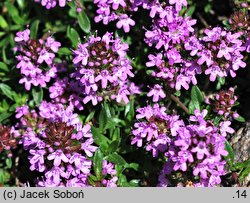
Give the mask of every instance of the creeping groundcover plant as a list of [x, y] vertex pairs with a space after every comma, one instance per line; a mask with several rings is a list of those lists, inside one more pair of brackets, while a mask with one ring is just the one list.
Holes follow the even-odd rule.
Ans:
[[232, 141], [240, 134], [250, 130], [245, 128], [250, 121], [250, 81], [249, 57], [250, 49], [250, 0], [242, 0], [120, 0], [2, 0], [0, 4], [0, 186], [71, 187], [218, 187], [250, 186], [249, 138], [241, 136], [242, 146], [235, 148]]

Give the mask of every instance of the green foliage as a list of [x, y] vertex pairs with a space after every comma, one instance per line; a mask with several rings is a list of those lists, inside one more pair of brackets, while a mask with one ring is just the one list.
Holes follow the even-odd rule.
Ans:
[[198, 86], [193, 86], [191, 90], [191, 100], [189, 104], [189, 110], [191, 114], [193, 113], [195, 109], [197, 109], [201, 110], [201, 105], [204, 100], [204, 96], [200, 89], [199, 90]]
[[77, 48], [78, 43], [80, 42], [80, 38], [78, 33], [75, 29], [70, 27], [69, 25], [67, 28], [67, 36], [70, 40], [72, 44], [73, 47], [76, 48]]
[[8, 184], [8, 182], [10, 179], [10, 175], [7, 171], [0, 168], [0, 183], [1, 185], [5, 185], [7, 182]]
[[245, 121], [244, 117], [240, 116], [237, 117], [233, 119], [237, 120], [239, 122], [245, 122]]
[[235, 156], [232, 148], [229, 142], [227, 140], [225, 144], [225, 149], [227, 150], [228, 154], [228, 155], [229, 156], [225, 157], [227, 161], [227, 163], [231, 166], [229, 167], [233, 167], [234, 163]]
[[37, 34], [39, 26], [40, 21], [39, 20], [35, 20], [31, 25], [30, 30], [30, 38], [32, 39], [36, 39], [37, 38]]
[[102, 153], [99, 149], [95, 152], [93, 160], [94, 170], [95, 174], [97, 178], [97, 180], [101, 180], [102, 178], [102, 169], [103, 155]]
[[77, 18], [81, 29], [86, 33], [88, 34], [90, 32], [91, 28], [90, 21], [86, 13], [84, 12], [86, 11], [82, 11], [82, 12], [78, 14]]
[[[152, 79], [151, 74], [155, 71], [155, 67], [145, 68], [145, 64], [148, 60], [148, 54], [153, 54], [152, 47], [146, 47], [143, 41], [145, 30], [141, 29], [136, 24], [130, 34], [125, 34], [121, 31], [114, 30], [115, 24], [104, 26], [100, 23], [94, 23], [93, 19], [96, 11], [96, 8], [91, 0], [79, 0], [83, 7], [80, 13], [76, 12], [76, 6], [74, 1], [68, 2], [68, 6], [64, 8], [58, 8], [47, 10], [37, 3], [32, 0], [5, 0], [0, 2], [0, 120], [0, 124], [10, 126], [15, 125], [17, 121], [15, 117], [16, 107], [27, 105], [32, 108], [37, 108], [43, 100], [49, 100], [49, 94], [48, 87], [55, 81], [51, 80], [47, 87], [34, 87], [29, 91], [25, 91], [24, 87], [18, 83], [21, 76], [16, 67], [17, 63], [15, 58], [16, 54], [14, 49], [16, 45], [14, 38], [16, 33], [29, 27], [31, 39], [43, 38], [44, 36], [51, 35], [63, 44], [56, 55], [56, 60], [60, 62], [65, 62], [67, 69], [73, 69], [72, 60], [72, 50], [76, 49], [79, 42], [84, 42], [85, 37], [87, 37], [97, 29], [101, 34], [107, 31], [113, 32], [125, 42], [129, 44], [129, 56], [132, 62], [133, 70], [135, 74], [134, 83], [143, 85], [146, 81], [149, 85], [154, 84], [160, 80]], [[145, 180], [149, 182], [149, 186], [157, 184], [149, 181], [152, 174], [159, 175], [163, 164], [165, 161], [163, 155], [153, 159], [147, 153], [145, 149], [138, 149], [135, 145], [131, 146], [131, 131], [136, 120], [135, 116], [137, 108], [142, 106], [147, 103], [152, 104], [146, 96], [146, 87], [141, 86], [143, 93], [139, 96], [129, 97], [130, 102], [125, 105], [119, 105], [107, 99], [94, 107], [84, 106], [84, 111], [80, 113], [79, 117], [84, 124], [87, 123], [91, 125], [91, 131], [93, 135], [94, 142], [98, 149], [90, 159], [93, 161], [93, 172], [89, 179], [90, 184], [94, 186], [103, 179], [102, 170], [103, 159], [109, 161], [115, 164], [118, 180], [118, 185], [125, 187], [135, 187], [140, 185], [140, 181]], [[181, 100], [188, 108], [190, 114], [193, 114], [195, 109], [203, 110], [205, 106], [208, 111], [208, 117], [213, 121], [216, 126], [223, 120], [222, 116], [213, 114], [213, 107], [208, 105], [204, 106], [204, 97], [214, 92], [230, 86], [231, 82], [224, 77], [218, 77], [216, 81], [209, 86], [193, 86], [190, 91], [177, 91], [166, 89], [167, 97], [160, 102], [167, 107], [167, 112], [174, 112], [175, 107], [179, 105], [169, 99], [169, 95], [173, 94]], [[197, 18], [197, 26], [203, 29], [216, 18], [215, 9], [220, 5], [216, 5], [216, 1], [210, 0], [206, 1], [192, 0], [188, 0], [189, 6], [184, 8], [179, 12], [183, 16], [189, 16], [193, 18]], [[235, 163], [235, 154], [229, 142], [226, 142], [225, 148], [228, 152], [228, 156], [225, 156], [230, 172], [237, 172], [241, 182], [250, 173], [250, 160], [240, 163]], [[8, 186], [12, 178], [10, 174], [13, 174], [13, 158], [7, 158], [7, 153], [0, 153], [0, 185]], [[228, 30], [230, 26], [228, 18], [213, 22], [217, 25], [221, 22]], [[240, 115], [233, 124], [237, 127], [247, 120]], [[180, 114], [183, 120], [189, 118], [187, 114], [179, 108], [181, 112]], [[143, 16], [139, 18], [144, 20], [146, 30], [150, 28]], [[68, 77], [63, 71], [59, 76]], [[237, 102], [234, 108], [242, 108]], [[24, 158], [24, 154], [20, 154], [20, 159]], [[237, 84], [242, 81], [236, 81]]]

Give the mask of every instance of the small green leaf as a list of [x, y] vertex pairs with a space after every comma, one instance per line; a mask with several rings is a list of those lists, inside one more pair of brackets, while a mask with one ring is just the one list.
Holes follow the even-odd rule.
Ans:
[[106, 113], [107, 118], [112, 118], [111, 111], [110, 107], [108, 103], [104, 102], [103, 105], [104, 108]]
[[0, 69], [6, 72], [10, 71], [9, 70], [6, 64], [2, 62], [0, 62]]
[[199, 86], [193, 86], [191, 90], [191, 100], [193, 105], [195, 109], [197, 109], [201, 110], [200, 106], [201, 104], [204, 100], [204, 96], [203, 94], [198, 87]]
[[[10, 36], [8, 35], [4, 37], [0, 42], [0, 47], [5, 47], [9, 44], [10, 40]], [[3, 52], [3, 54], [4, 54], [4, 53]], [[4, 58], [4, 57], [3, 56], [3, 58]], [[4, 61], [5, 61], [5, 60], [4, 59]]]
[[73, 47], [76, 48], [78, 44], [79, 40], [79, 35], [77, 31], [73, 28], [68, 27], [67, 30], [67, 36], [71, 41]]
[[95, 174], [98, 180], [101, 180], [102, 178], [102, 169], [103, 155], [100, 149], [97, 149], [94, 155], [93, 160], [93, 165]]
[[187, 16], [192, 16], [196, 8], [196, 7], [195, 3], [194, 5], [190, 6], [187, 10], [186, 12]]
[[62, 47], [61, 49], [60, 47], [57, 53], [60, 55], [71, 55], [72, 53], [72, 52], [69, 48], [65, 47]]
[[138, 179], [132, 179], [134, 180], [130, 180], [129, 183], [129, 187], [138, 187], [139, 185], [140, 180]]
[[220, 125], [219, 124], [222, 118], [221, 116], [217, 116], [212, 120], [214, 120], [214, 124], [216, 125]]
[[30, 38], [32, 39], [36, 39], [37, 38], [37, 34], [40, 21], [39, 20], [35, 20], [31, 25], [30, 30]]
[[181, 95], [181, 91], [179, 90], [175, 92], [175, 96], [180, 97]]
[[212, 10], [212, 6], [209, 2], [209, 4], [207, 4], [204, 8], [205, 13], [207, 13], [211, 11]]
[[87, 117], [85, 121], [85, 123], [87, 123], [94, 117], [95, 113], [95, 111], [92, 111]]
[[43, 89], [41, 88], [40, 87], [37, 91], [34, 87], [32, 90], [32, 94], [35, 104], [38, 105], [42, 102], [43, 98]]
[[136, 171], [140, 170], [139, 169], [139, 164], [137, 163], [132, 163], [128, 164], [129, 163], [125, 164], [125, 168], [130, 168], [135, 170]]
[[117, 140], [112, 141], [109, 145], [108, 150], [108, 154], [115, 152], [116, 152], [120, 144], [121, 143]]
[[89, 33], [91, 28], [90, 21], [87, 15], [84, 10], [82, 12], [78, 14], [78, 21], [81, 28], [85, 33]]
[[3, 83], [0, 84], [0, 89], [4, 95], [11, 99], [11, 100], [15, 100], [13, 98], [14, 93], [11, 88], [11, 87]]
[[102, 132], [106, 126], [108, 121], [105, 109], [103, 108], [102, 108], [99, 115], [98, 119], [99, 127], [99, 128]]
[[95, 184], [95, 181], [91, 178], [93, 177], [88, 176], [88, 183], [92, 186], [96, 185]]
[[0, 27], [4, 30], [8, 28], [8, 25], [6, 21], [3, 17], [3, 16], [0, 15]]
[[233, 150], [229, 142], [227, 140], [225, 143], [225, 149], [227, 150], [228, 154], [228, 155], [229, 156], [225, 157], [230, 166], [233, 166], [235, 157]]
[[124, 158], [115, 152], [111, 154], [106, 157], [105, 159], [113, 163], [121, 166], [125, 166], [126, 162]]
[[239, 122], [245, 122], [245, 118], [241, 116], [236, 117], [238, 118], [233, 118]]
[[11, 158], [7, 158], [6, 161], [6, 165], [7, 169], [10, 169], [12, 166], [12, 159]]
[[125, 109], [125, 113], [124, 111], [125, 117], [129, 120], [127, 121], [132, 121], [134, 118], [135, 113], [134, 108], [134, 100], [132, 100], [126, 105]]
[[217, 79], [216, 90], [220, 90], [221, 88], [225, 83], [225, 77], [217, 77]]
[[3, 184], [7, 183], [8, 182], [10, 178], [10, 174], [6, 171], [0, 168], [0, 183]]
[[23, 9], [25, 8], [25, 0], [17, 0], [17, 2], [20, 8]]
[[226, 28], [229, 29], [231, 28], [231, 25], [230, 25], [228, 20], [224, 20], [222, 21], [223, 25], [225, 25]]
[[248, 167], [241, 172], [239, 176], [239, 178], [242, 182], [250, 173], [250, 166]]
[[118, 185], [122, 187], [129, 187], [129, 184], [128, 184], [126, 176], [124, 174], [120, 174], [119, 176]]
[[193, 114], [195, 109], [195, 107], [192, 101], [191, 100], [188, 106], [188, 107], [190, 114]]
[[112, 135], [112, 140], [114, 141], [115, 140], [120, 141], [120, 128], [115, 128], [115, 129]]
[[93, 135], [94, 141], [96, 144], [100, 146], [103, 151], [106, 151], [108, 148], [111, 141], [101, 133], [100, 129], [96, 128], [92, 126], [91, 127], [91, 131]]
[[236, 169], [241, 170], [246, 167], [250, 167], [250, 160], [248, 160], [242, 163], [236, 163], [235, 165]]
[[26, 21], [20, 17], [18, 10], [13, 4], [9, 2], [5, 2], [5, 6], [7, 7], [7, 10], [13, 21], [18, 25], [25, 25], [26, 23]]
[[4, 121], [5, 119], [9, 118], [12, 114], [11, 113], [3, 112], [4, 113], [0, 113], [0, 123]]
[[233, 107], [240, 105], [241, 104], [237, 101], [235, 101], [235, 104], [234, 102]]

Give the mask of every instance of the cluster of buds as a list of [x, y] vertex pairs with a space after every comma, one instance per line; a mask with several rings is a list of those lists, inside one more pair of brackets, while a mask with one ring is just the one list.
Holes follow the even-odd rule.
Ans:
[[[248, 11], [244, 10], [239, 10], [232, 14], [229, 20], [230, 26], [231, 24], [231, 28], [233, 31], [242, 32], [243, 34], [243, 39], [245, 42], [246, 52], [250, 53], [250, 20]], [[250, 9], [250, 6], [249, 7]]]
[[239, 114], [231, 109], [236, 105], [237, 98], [238, 97], [234, 95], [234, 88], [232, 88], [232, 87], [227, 90], [222, 90], [211, 99], [207, 98], [206, 101], [206, 103], [211, 105], [214, 112], [215, 112], [222, 116], [226, 119], [231, 117], [235, 118], [239, 117]]
[[[10, 149], [16, 147], [16, 140], [11, 132], [11, 128], [10, 128], [6, 126], [0, 125], [0, 153], [4, 151], [2, 150], [8, 150], [6, 151], [12, 150]], [[11, 156], [12, 155], [10, 151], [8, 154], [8, 156]]]

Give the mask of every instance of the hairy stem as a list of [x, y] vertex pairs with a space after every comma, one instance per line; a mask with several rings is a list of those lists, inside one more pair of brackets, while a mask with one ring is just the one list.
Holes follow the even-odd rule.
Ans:
[[188, 115], [189, 113], [189, 111], [187, 107], [180, 101], [178, 97], [177, 97], [172, 94], [171, 93], [170, 97], [173, 101], [177, 103]]

